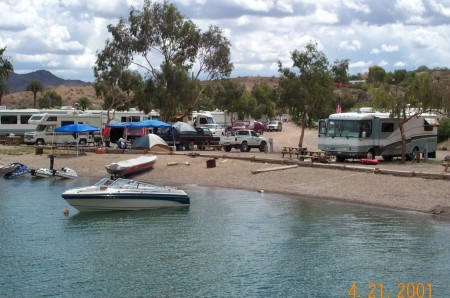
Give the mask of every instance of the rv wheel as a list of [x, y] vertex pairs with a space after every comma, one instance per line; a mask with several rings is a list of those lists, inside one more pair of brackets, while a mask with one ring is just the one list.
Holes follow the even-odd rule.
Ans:
[[366, 155], [366, 158], [369, 159], [374, 159], [375, 157], [374, 151], [373, 150], [369, 150]]
[[35, 141], [35, 145], [45, 145], [45, 141], [42, 139], [38, 139]]

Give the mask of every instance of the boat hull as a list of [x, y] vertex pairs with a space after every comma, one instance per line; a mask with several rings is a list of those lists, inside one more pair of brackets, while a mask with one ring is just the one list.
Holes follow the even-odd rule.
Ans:
[[155, 165], [157, 158], [156, 156], [146, 157], [140, 157], [116, 163], [109, 164], [105, 167], [108, 173], [115, 176], [120, 177], [124, 177], [139, 173], [151, 169]]
[[70, 205], [80, 211], [105, 211], [134, 210], [151, 209], [171, 207], [188, 206], [190, 203], [190, 198], [183, 190], [173, 187], [153, 185], [149, 183], [127, 179], [120, 178], [114, 179], [104, 178], [92, 186], [69, 189], [64, 192], [62, 196]]
[[124, 211], [165, 208], [172, 207], [189, 206], [190, 201], [188, 195], [147, 195], [143, 194], [139, 195], [113, 194], [103, 195], [87, 194], [83, 195], [73, 194], [63, 194], [62, 197], [74, 208], [81, 212], [110, 211]]

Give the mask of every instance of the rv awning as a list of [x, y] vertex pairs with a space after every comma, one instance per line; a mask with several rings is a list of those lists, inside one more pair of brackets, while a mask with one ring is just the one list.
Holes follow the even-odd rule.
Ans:
[[435, 126], [439, 126], [439, 124], [438, 119], [434, 118], [424, 118], [424, 119], [426, 123], [426, 125]]

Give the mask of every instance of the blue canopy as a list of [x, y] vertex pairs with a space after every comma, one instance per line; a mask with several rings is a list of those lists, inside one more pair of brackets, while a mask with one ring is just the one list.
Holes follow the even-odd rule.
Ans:
[[158, 120], [142, 120], [144, 121], [136, 122], [132, 122], [129, 126], [129, 127], [134, 128], [167, 128], [171, 127], [171, 125], [162, 121]]
[[128, 127], [133, 123], [129, 122], [113, 122], [105, 125], [108, 127], [115, 128], [125, 128], [123, 127], [127, 128]]
[[70, 125], [65, 125], [57, 128], [56, 127], [55, 132], [65, 132], [74, 133], [89, 132], [93, 132], [101, 130], [97, 127], [92, 126], [85, 124], [68, 124]]

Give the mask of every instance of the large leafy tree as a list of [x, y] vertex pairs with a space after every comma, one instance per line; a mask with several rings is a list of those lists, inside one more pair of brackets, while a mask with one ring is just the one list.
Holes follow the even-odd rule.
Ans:
[[12, 62], [8, 58], [4, 58], [3, 55], [6, 50], [6, 47], [2, 48], [0, 48], [0, 105], [2, 105], [2, 99], [3, 95], [9, 94], [9, 87], [7, 83], [6, 82], [9, 78], [9, 74], [13, 72], [14, 71]]
[[44, 91], [44, 87], [40, 81], [38, 80], [33, 80], [29, 81], [26, 87], [26, 91], [31, 91], [33, 94], [33, 107], [36, 108], [37, 104], [37, 94], [38, 92], [42, 92]]
[[328, 114], [332, 109], [334, 84], [332, 75], [326, 55], [317, 49], [317, 44], [313, 42], [309, 42], [302, 51], [294, 50], [290, 55], [294, 65], [290, 68], [284, 67], [280, 61], [278, 63], [280, 72], [282, 76], [279, 87], [280, 97], [280, 104], [288, 108], [293, 119], [299, 119], [302, 128], [298, 146], [303, 147], [304, 130], [307, 125], [307, 117], [319, 117]]
[[275, 117], [277, 93], [275, 89], [270, 87], [267, 83], [262, 83], [260, 84], [255, 84], [251, 91], [252, 96], [256, 99], [257, 105], [255, 109], [252, 113], [252, 116], [256, 119], [260, 119], [265, 114], [269, 119]]
[[[128, 19], [120, 19], [117, 25], [108, 25], [108, 30], [112, 36], [112, 40], [107, 40], [104, 50], [98, 53], [94, 73], [98, 81], [109, 80], [112, 84], [116, 84], [120, 73], [132, 65], [145, 71], [148, 82], [147, 99], [155, 102], [172, 101], [166, 105], [171, 109], [163, 112], [165, 119], [169, 119], [176, 113], [183, 110], [186, 114], [194, 109], [201, 97], [204, 87], [199, 84], [198, 80], [201, 75], [206, 81], [229, 77], [233, 67], [230, 61], [230, 43], [217, 26], [210, 26], [207, 32], [201, 32], [193, 22], [181, 15], [176, 6], [166, 1], [161, 3], [145, 0], [142, 9], [131, 7]], [[174, 78], [182, 74], [186, 79], [181, 80], [187, 85], [181, 87], [179, 83], [174, 84]], [[187, 88], [194, 88], [187, 94], [179, 94], [180, 91], [184, 92]], [[157, 92], [149, 94], [150, 89]]]
[[61, 107], [62, 105], [62, 98], [56, 91], [52, 90], [49, 90], [45, 92], [43, 96], [42, 96], [38, 99], [38, 103], [40, 108], [54, 108]]

